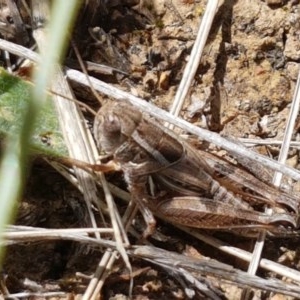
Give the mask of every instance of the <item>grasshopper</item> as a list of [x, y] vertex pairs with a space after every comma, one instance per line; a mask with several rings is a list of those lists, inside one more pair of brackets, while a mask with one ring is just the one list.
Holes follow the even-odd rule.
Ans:
[[[147, 230], [143, 233], [145, 237], [154, 232], [156, 222], [153, 213], [158, 216], [173, 223], [195, 228], [257, 232], [262, 229], [275, 233], [282, 230], [283, 225], [289, 228], [298, 228], [298, 221], [299, 203], [296, 197], [263, 182], [247, 171], [206, 151], [196, 149], [188, 143], [153, 119], [144, 115], [132, 105], [125, 102], [108, 102], [101, 107], [96, 116], [94, 123], [94, 134], [98, 147], [107, 154], [112, 155], [114, 162], [120, 165], [133, 200], [138, 206], [147, 224]], [[265, 204], [273, 208], [275, 212], [270, 216], [264, 212]]]

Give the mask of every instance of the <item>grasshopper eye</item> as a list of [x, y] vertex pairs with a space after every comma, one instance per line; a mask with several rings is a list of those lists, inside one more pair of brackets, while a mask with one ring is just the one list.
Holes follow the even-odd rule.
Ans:
[[119, 118], [113, 115], [109, 115], [106, 117], [104, 117], [103, 125], [105, 129], [106, 130], [110, 133], [114, 134], [116, 135], [121, 133], [121, 126]]
[[113, 115], [103, 116], [105, 115], [97, 115], [97, 116], [94, 123], [94, 133], [95, 137], [97, 137], [103, 135], [107, 135], [114, 134], [118, 135], [118, 133], [121, 133], [121, 125], [119, 119]]
[[104, 115], [97, 115], [94, 125], [94, 135], [97, 142], [98, 147], [105, 151], [108, 154], [113, 152], [124, 142], [125, 138], [121, 130], [121, 123], [118, 117], [112, 114]]

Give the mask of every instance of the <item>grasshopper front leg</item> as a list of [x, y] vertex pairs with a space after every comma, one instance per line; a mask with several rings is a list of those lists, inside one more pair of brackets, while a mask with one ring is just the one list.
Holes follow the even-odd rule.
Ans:
[[129, 191], [131, 195], [131, 200], [138, 205], [138, 207], [143, 217], [147, 227], [143, 233], [143, 239], [145, 239], [153, 234], [155, 230], [156, 225], [156, 221], [151, 210], [149, 208], [149, 204], [151, 201], [151, 197], [148, 192], [147, 187], [149, 179], [149, 175], [145, 175], [158, 167], [154, 162], [143, 162], [145, 163], [138, 164], [128, 163], [123, 165], [124, 178], [128, 186]]
[[146, 224], [146, 228], [144, 232], [143, 233], [143, 239], [145, 239], [153, 234], [155, 230], [156, 226], [156, 221], [151, 211], [148, 207], [147, 202], [149, 198], [149, 197], [144, 191], [144, 184], [142, 183], [135, 183], [130, 185], [129, 189], [131, 193], [131, 197], [132, 201], [137, 204]]

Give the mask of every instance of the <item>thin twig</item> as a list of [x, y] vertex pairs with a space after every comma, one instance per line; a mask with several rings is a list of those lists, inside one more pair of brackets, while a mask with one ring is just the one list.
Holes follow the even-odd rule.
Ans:
[[27, 58], [28, 59], [34, 62], [39, 62], [40, 60], [40, 55], [30, 49], [12, 42], [10, 42], [0, 38], [0, 49], [7, 51], [19, 57]]
[[[266, 157], [230, 141], [222, 137], [218, 134], [198, 127], [157, 107], [140, 98], [132, 95], [97, 79], [92, 77], [90, 77], [91, 82], [96, 90], [117, 100], [124, 101], [125, 99], [142, 111], [158, 119], [172, 124], [205, 140], [231, 152], [233, 154], [246, 157], [271, 169], [282, 172], [284, 174], [291, 177], [296, 180], [300, 180], [300, 172], [293, 168], [286, 166]], [[88, 83], [83, 73], [75, 70], [67, 70], [66, 74], [70, 80], [88, 86]]]
[[[97, 91], [114, 98], [117, 100], [126, 100], [130, 102], [141, 110], [163, 121], [173, 124], [178, 127], [199, 137], [220, 147], [249, 158], [260, 163], [268, 168], [278, 171], [296, 180], [300, 180], [300, 172], [290, 167], [286, 166], [250, 150], [246, 150], [242, 147], [223, 138], [217, 134], [195, 126], [177, 117], [173, 116], [167, 112], [154, 106], [140, 98], [134, 96], [117, 88], [107, 84], [95, 78], [89, 77], [94, 87]], [[16, 55], [27, 58], [34, 61], [39, 61], [39, 55], [31, 50], [13, 43], [0, 39], [0, 49], [6, 50]], [[78, 71], [69, 69], [66, 73], [70, 80], [86, 86], [90, 86], [83, 73]]]
[[54, 234], [52, 235], [61, 234], [80, 234], [80, 235], [84, 234], [84, 236], [88, 236], [88, 233], [92, 233], [97, 232], [109, 234], [113, 233], [113, 229], [111, 228], [79, 228], [57, 229], [48, 229], [44, 228], [30, 227], [25, 230], [24, 226], [22, 226], [21, 230], [18, 230], [18, 226], [15, 226], [13, 230], [12, 228], [8, 228], [8, 231], [4, 232], [4, 235], [6, 239], [16, 239], [30, 237], [37, 235], [43, 236], [43, 234]]
[[[56, 108], [64, 138], [65, 141], [68, 148], [70, 157], [93, 164], [95, 164], [98, 156], [97, 148], [89, 130], [86, 125], [84, 118], [79, 108], [74, 102], [66, 101], [60, 96], [54, 95], [54, 103]], [[91, 221], [93, 227], [97, 228], [97, 224], [92, 209], [91, 204], [95, 202], [101, 214], [101, 206], [98, 199], [96, 183], [93, 176], [78, 168], [74, 168], [80, 185], [81, 185]], [[126, 253], [118, 230], [117, 231], [118, 225], [114, 220], [115, 217], [118, 211], [113, 209], [113, 207], [110, 203], [112, 202], [112, 198], [108, 189], [105, 189], [105, 196], [110, 210], [110, 214], [115, 231], [115, 235], [120, 253], [127, 267], [131, 270], [129, 259]], [[69, 98], [72, 98], [72, 92], [61, 69], [57, 65], [56, 70], [55, 79], [53, 83], [52, 89]], [[40, 20], [47, 20], [48, 16], [47, 14], [49, 2], [41, 7], [42, 2], [36, 2], [36, 14], [37, 23]], [[46, 45], [46, 40], [43, 26], [38, 26], [34, 32], [34, 36], [41, 49], [45, 49]], [[106, 187], [106, 184], [104, 176], [99, 176], [103, 186]], [[101, 240], [99, 233], [95, 232], [97, 240]], [[104, 269], [111, 269], [107, 265]]]
[[[114, 238], [116, 241], [116, 247], [122, 258], [130, 274], [132, 274], [132, 268], [127, 254], [125, 249], [125, 245], [129, 245], [129, 241], [127, 235], [117, 208], [106, 180], [103, 173], [99, 173], [98, 176], [99, 181], [103, 189], [105, 197], [112, 226], [114, 230]], [[106, 267], [103, 271], [102, 268], [103, 258], [100, 263], [95, 273], [101, 276], [100, 278], [93, 278], [99, 282], [95, 285], [95, 281], [91, 281], [85, 293], [84, 297], [94, 299], [99, 293], [101, 289], [108, 272], [113, 264], [115, 259], [115, 255], [111, 255], [111, 251], [107, 250], [108, 258]], [[73, 41], [72, 45], [78, 61], [89, 83], [89, 87], [98, 101], [101, 103], [102, 99], [97, 94], [92, 84], [89, 80], [88, 74], [77, 47]], [[131, 280], [130, 288], [129, 293], [131, 295], [133, 281]]]
[[[191, 235], [204, 242], [214, 247], [223, 252], [236, 257], [244, 261], [250, 262], [252, 257], [252, 253], [246, 251], [232, 246], [226, 243], [215, 238], [202, 233], [194, 229], [189, 228], [181, 226], [177, 226], [177, 227]], [[264, 258], [260, 260], [259, 265], [262, 268], [269, 271], [275, 272], [275, 273], [284, 277], [287, 277], [300, 283], [300, 272], [294, 269], [285, 266]]]
[[[30, 242], [36, 241], [40, 242], [42, 240], [65, 240], [76, 241], [81, 243], [85, 243], [92, 246], [112, 248], [116, 249], [116, 242], [107, 239], [97, 238], [97, 239], [89, 237], [87, 234], [71, 233], [66, 233], [62, 231], [53, 231], [53, 232], [45, 230], [41, 231], [35, 231], [30, 232], [12, 233], [4, 233], [3, 236], [7, 237], [7, 241], [4, 241], [4, 245], [6, 244]], [[103, 230], [97, 231], [95, 229], [93, 233], [98, 233]]]
[[[241, 138], [238, 139], [238, 140], [248, 147], [252, 147], [258, 145], [268, 145], [281, 146], [283, 143], [284, 142], [280, 140], [266, 139], [263, 140], [259, 139]], [[295, 141], [291, 141], [290, 143], [290, 147], [294, 147], [295, 148], [300, 149], [300, 142]]]
[[[95, 163], [97, 155], [97, 150], [90, 132], [85, 125], [83, 116], [79, 108], [74, 102], [67, 101], [62, 97], [54, 94], [53, 98], [61, 128], [70, 157], [73, 158], [91, 163]], [[36, 24], [36, 28], [33, 33], [33, 35], [41, 51], [45, 51], [45, 49], [47, 42], [44, 24], [49, 17], [49, 12], [50, 10], [48, 1], [32, 1], [32, 15], [33, 19]], [[97, 203], [98, 199], [96, 184], [92, 176], [82, 170], [75, 168], [76, 175], [78, 179], [79, 183], [82, 188], [84, 197], [88, 210], [92, 226], [97, 228], [96, 220], [91, 207], [92, 202]], [[66, 95], [69, 99], [73, 97], [71, 89], [62, 71], [59, 66], [56, 66], [55, 76], [52, 85], [52, 89], [62, 95]], [[100, 234], [96, 233], [96, 237], [100, 238]]]
[[46, 293], [40, 292], [19, 292], [21, 293], [17, 293], [6, 295], [5, 294], [4, 299], [18, 299], [22, 298], [29, 299], [35, 299], [40, 298], [44, 299], [49, 298], [63, 298], [65, 299], [67, 295], [65, 292], [44, 292]]
[[181, 110], [186, 96], [188, 92], [195, 75], [198, 68], [203, 51], [215, 14], [216, 10], [218, 6], [218, 0], [208, 0], [204, 15], [203, 15], [196, 39], [190, 55], [188, 63], [186, 65], [183, 75], [173, 102], [170, 111], [174, 116], [178, 116]]
[[229, 265], [213, 260], [202, 259], [190, 257], [154, 247], [146, 246], [135, 246], [127, 251], [133, 255], [158, 265], [162, 266], [166, 265], [173, 268], [174, 272], [178, 272], [179, 269], [182, 268], [194, 274], [205, 275], [212, 275], [226, 282], [229, 282], [242, 287], [248, 287], [271, 291], [296, 297], [298, 297], [300, 292], [300, 287], [297, 285], [291, 284], [275, 279], [264, 279], [257, 276], [251, 275], [243, 271], [236, 269]]
[[[294, 129], [299, 110], [300, 104], [300, 70], [298, 74], [298, 79], [296, 85], [292, 103], [290, 113], [287, 124], [283, 139], [283, 143], [280, 151], [278, 161], [283, 164], [287, 159], [289, 147]], [[266, 231], [264, 230], [260, 232], [260, 233], [257, 239], [254, 249], [251, 261], [248, 268], [248, 273], [252, 275], [256, 273], [262, 253], [266, 236]], [[274, 186], [279, 186], [282, 178], [282, 173], [277, 171], [274, 175], [273, 182]], [[273, 210], [269, 208], [265, 210], [267, 214], [272, 214]], [[248, 298], [249, 292], [248, 290], [244, 293], [245, 299]]]

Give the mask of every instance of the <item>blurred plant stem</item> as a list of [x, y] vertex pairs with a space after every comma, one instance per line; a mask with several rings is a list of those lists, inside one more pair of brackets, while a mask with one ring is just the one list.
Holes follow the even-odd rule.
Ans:
[[[75, 0], [61, 1], [57, 0], [52, 3], [52, 9], [49, 18], [49, 23], [46, 25], [48, 34], [45, 39], [45, 45], [41, 52], [41, 62], [34, 74], [33, 78], [35, 85], [32, 91], [32, 96], [24, 108], [22, 121], [22, 125], [18, 131], [7, 139], [1, 161], [0, 168], [0, 243], [2, 243], [2, 234], [7, 224], [11, 222], [16, 212], [16, 205], [22, 194], [25, 181], [25, 177], [28, 163], [28, 155], [30, 138], [34, 128], [37, 117], [47, 98], [46, 89], [50, 84], [57, 64], [63, 55], [67, 45], [69, 31], [72, 27], [77, 12], [81, 1]], [[37, 15], [35, 9], [43, 7], [48, 7], [50, 1], [40, 0], [32, 0], [31, 4], [33, 12], [33, 17]], [[3, 259], [4, 249], [0, 247], [0, 263]], [[33, 22], [39, 26], [42, 20], [33, 19]]]

